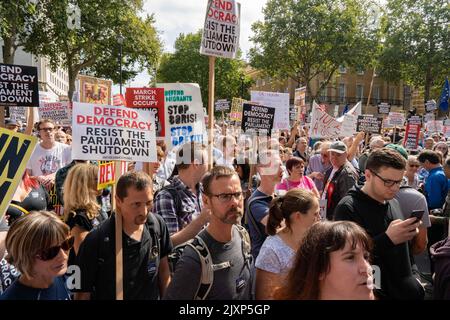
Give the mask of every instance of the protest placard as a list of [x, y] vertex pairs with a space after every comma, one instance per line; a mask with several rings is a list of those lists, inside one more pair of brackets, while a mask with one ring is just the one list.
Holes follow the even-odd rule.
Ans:
[[243, 106], [242, 131], [246, 133], [252, 132], [257, 133], [260, 135], [270, 135], [273, 127], [274, 126], [275, 108], [264, 106], [258, 104], [248, 103], [244, 103]]
[[417, 150], [419, 139], [420, 130], [421, 124], [420, 117], [416, 116], [414, 117], [410, 117], [407, 124], [403, 144], [406, 149], [411, 150]]
[[27, 120], [27, 113], [26, 115], [27, 108], [25, 107], [9, 107], [9, 111], [10, 119], [15, 121], [19, 121], [26, 122]]
[[54, 102], [52, 103], [45, 103], [40, 105], [38, 109], [40, 119], [50, 119], [56, 122], [65, 126], [70, 126], [72, 122], [72, 111], [70, 107], [70, 102]]
[[391, 106], [387, 103], [380, 103], [378, 106], [378, 113], [381, 114], [389, 114], [390, 112]]
[[273, 129], [278, 129], [282, 130], [286, 129], [290, 129], [289, 120], [289, 93], [270, 92], [258, 91], [251, 91], [251, 102], [260, 103], [258, 104], [270, 107], [275, 108], [275, 117], [274, 122]]
[[0, 106], [12, 106], [35, 107], [39, 107], [39, 95], [37, 71], [37, 67], [17, 65], [5, 64], [0, 63]]
[[364, 132], [377, 133], [377, 134], [381, 133], [382, 123], [383, 119], [380, 117], [374, 117], [371, 115], [359, 115], [357, 121], [357, 132]]
[[248, 101], [240, 98], [233, 97], [232, 102], [232, 104], [230, 114], [230, 120], [233, 121], [240, 122], [242, 119], [242, 111], [243, 103]]
[[156, 161], [156, 134], [153, 113], [147, 110], [132, 109], [115, 106], [109, 106], [74, 102], [73, 109], [73, 119], [72, 130], [73, 134], [72, 151], [72, 158], [83, 160], [112, 160], [135, 161], [152, 162]]
[[408, 124], [413, 124], [420, 125], [421, 127], [422, 123], [422, 117], [420, 116], [409, 116], [407, 122], [408, 120]]
[[30, 136], [26, 135], [2, 128], [0, 128], [0, 220], [1, 220], [10, 202], [19, 183], [20, 183], [28, 161], [32, 154], [37, 143], [37, 137]]
[[325, 112], [321, 108], [321, 107], [314, 102], [311, 114], [310, 137], [315, 138], [337, 137], [340, 135], [342, 123], [337, 121], [336, 119]]
[[220, 99], [215, 102], [215, 111], [229, 111], [230, 109], [230, 102], [228, 100], [224, 99]]
[[430, 100], [426, 102], [425, 105], [426, 112], [431, 112], [437, 109], [437, 105], [435, 100]]
[[390, 125], [394, 127], [404, 127], [405, 117], [403, 113], [395, 112], [389, 112], [388, 118], [389, 120]]
[[234, 0], [209, 0], [207, 6], [205, 21], [202, 35], [202, 39], [200, 53], [206, 55], [225, 58], [236, 58], [239, 46], [240, 22], [240, 3], [238, 3]]
[[52, 185], [54, 186], [48, 191], [49, 197], [49, 202], [51, 206], [52, 207], [53, 207], [52, 211], [56, 213], [56, 215], [62, 219], [63, 219], [64, 215], [64, 207], [62, 204], [61, 198], [60, 200], [56, 192], [56, 185]]
[[426, 123], [430, 121], [436, 120], [435, 119], [435, 114], [433, 113], [426, 113], [423, 118], [423, 122]]
[[339, 137], [350, 137], [354, 135], [357, 131], [356, 132], [357, 126], [357, 116], [350, 114], [345, 114], [340, 133]]
[[443, 127], [443, 121], [441, 120], [431, 120], [426, 123], [426, 131], [430, 133], [434, 133], [436, 132], [440, 133], [443, 132], [444, 128]]
[[202, 143], [204, 141], [205, 125], [205, 115], [201, 98], [200, 88], [198, 84], [178, 83], [163, 83], [156, 86], [164, 88], [165, 96], [165, 114], [166, 142], [169, 151], [172, 147], [193, 141]]
[[164, 101], [164, 88], [126, 88], [126, 103], [127, 107], [132, 108], [139, 108], [145, 110], [150, 110], [154, 115], [156, 127], [156, 132], [158, 137], [165, 137], [165, 128]]
[[298, 116], [297, 120], [299, 120], [303, 125], [306, 121], [306, 113], [307, 109], [306, 104], [306, 86], [298, 88], [295, 89], [294, 98], [294, 104], [297, 109], [297, 116]]
[[116, 172], [116, 164], [119, 163], [120, 165], [120, 174], [117, 176], [120, 176], [126, 173], [128, 168], [128, 162], [124, 161], [98, 161], [98, 179], [97, 190], [100, 190], [115, 184]]

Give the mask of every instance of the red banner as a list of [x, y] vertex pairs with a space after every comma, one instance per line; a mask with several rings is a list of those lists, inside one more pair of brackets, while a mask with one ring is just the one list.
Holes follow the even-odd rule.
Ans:
[[139, 108], [148, 109], [153, 111], [155, 117], [156, 131], [157, 137], [165, 137], [164, 101], [164, 88], [126, 88], [126, 103], [127, 107], [132, 108]]

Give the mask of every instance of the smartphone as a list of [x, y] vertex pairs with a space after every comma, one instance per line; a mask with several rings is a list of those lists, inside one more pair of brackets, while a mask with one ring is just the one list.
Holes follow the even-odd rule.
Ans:
[[424, 212], [423, 210], [414, 210], [413, 212], [412, 210], [411, 217], [414, 217], [418, 220], [416, 221], [420, 221], [422, 219]]

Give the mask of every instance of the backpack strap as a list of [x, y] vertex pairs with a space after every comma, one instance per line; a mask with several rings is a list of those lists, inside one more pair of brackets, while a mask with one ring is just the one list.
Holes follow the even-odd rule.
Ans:
[[152, 212], [148, 214], [147, 222], [150, 235], [152, 242], [152, 246], [150, 249], [148, 261], [151, 262], [155, 262], [156, 268], [153, 278], [157, 277], [159, 269], [160, 263], [161, 250], [160, 246], [161, 234], [161, 227], [157, 217], [154, 216]]
[[204, 300], [210, 292], [213, 283], [214, 277], [214, 271], [212, 265], [212, 260], [211, 255], [207, 246], [203, 239], [197, 235], [194, 239], [185, 244], [189, 246], [198, 254], [200, 260], [201, 266], [201, 278], [198, 287], [194, 296], [194, 300]]
[[245, 215], [246, 219], [245, 218], [247, 224], [252, 224], [257, 232], [258, 232], [259, 237], [263, 237], [265, 236], [265, 232], [261, 230], [252, 212], [251, 211], [251, 204], [258, 200], [265, 199], [269, 196], [258, 196], [253, 198], [252, 198], [247, 202], [246, 211], [247, 214]]

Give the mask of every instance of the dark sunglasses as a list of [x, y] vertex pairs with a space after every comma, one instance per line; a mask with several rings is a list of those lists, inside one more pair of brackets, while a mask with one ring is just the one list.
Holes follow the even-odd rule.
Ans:
[[41, 260], [46, 261], [54, 259], [59, 253], [61, 248], [65, 251], [68, 251], [73, 247], [74, 243], [74, 237], [72, 236], [61, 243], [60, 245], [56, 246], [43, 250], [39, 253], [38, 252], [38, 256]]

